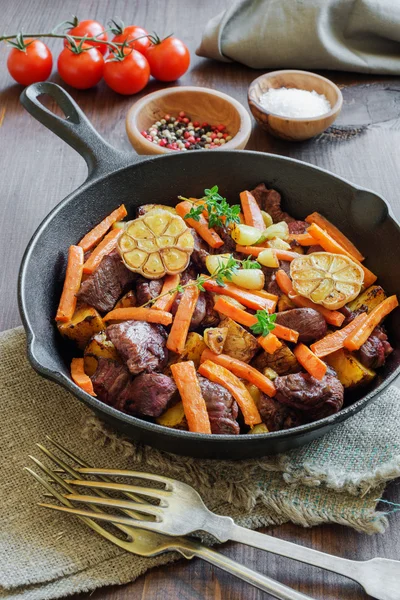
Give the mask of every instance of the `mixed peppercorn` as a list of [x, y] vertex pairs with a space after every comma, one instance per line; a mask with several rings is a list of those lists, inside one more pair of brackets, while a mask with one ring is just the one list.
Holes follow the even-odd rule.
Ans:
[[157, 121], [146, 130], [141, 131], [141, 134], [149, 141], [160, 146], [170, 149], [180, 151], [217, 148], [232, 139], [224, 124], [212, 125], [206, 122], [192, 121], [190, 117], [182, 110], [176, 118], [166, 113], [162, 119]]

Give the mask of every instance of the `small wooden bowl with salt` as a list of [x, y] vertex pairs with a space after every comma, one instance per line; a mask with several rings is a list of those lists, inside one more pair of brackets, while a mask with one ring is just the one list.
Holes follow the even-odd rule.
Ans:
[[273, 136], [293, 141], [301, 141], [309, 139], [325, 131], [336, 119], [342, 108], [343, 99], [340, 89], [332, 82], [326, 78], [310, 72], [298, 70], [280, 70], [261, 75], [250, 84], [248, 92], [248, 101], [251, 112], [259, 125]]

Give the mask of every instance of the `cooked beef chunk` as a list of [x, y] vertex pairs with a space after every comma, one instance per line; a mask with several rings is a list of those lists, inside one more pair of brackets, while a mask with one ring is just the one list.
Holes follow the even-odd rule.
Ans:
[[286, 375], [290, 373], [296, 373], [301, 370], [301, 366], [298, 362], [294, 354], [286, 344], [282, 342], [282, 346], [272, 354], [263, 351], [258, 354], [251, 364], [260, 371], [262, 371], [267, 368], [273, 369], [279, 375]]
[[205, 291], [204, 296], [206, 304], [206, 313], [201, 323], [201, 327], [204, 328], [215, 327], [219, 324], [220, 320], [219, 314], [214, 310], [214, 299], [211, 293]]
[[298, 342], [308, 343], [317, 340], [325, 335], [327, 331], [326, 321], [322, 315], [314, 309], [308, 308], [295, 308], [283, 312], [277, 313], [276, 322], [279, 324], [299, 332]]
[[115, 250], [108, 255], [104, 257], [98, 267], [82, 284], [77, 296], [79, 300], [92, 306], [101, 312], [107, 312], [111, 310], [121, 295], [126, 291], [136, 278], [136, 274], [128, 270], [124, 265], [116, 249]]
[[321, 245], [315, 244], [315, 245], [308, 246], [306, 254], [310, 254], [316, 252], [323, 252], [324, 250]]
[[274, 381], [277, 390], [276, 399], [277, 401], [297, 409], [306, 413], [307, 419], [312, 421], [335, 413], [339, 411], [343, 404], [344, 389], [343, 386], [332, 369], [328, 369], [327, 373], [322, 380], [318, 380], [307, 373], [298, 373], [277, 377]]
[[136, 287], [137, 305], [141, 306], [159, 295], [161, 292], [163, 284], [163, 279], [152, 280], [139, 276], [136, 283]]
[[309, 225], [307, 222], [299, 220], [296, 220], [288, 222], [289, 233], [292, 234], [301, 234], [305, 233]]
[[[279, 297], [283, 294], [276, 282], [276, 278], [275, 276], [277, 269], [271, 269], [272, 273], [270, 274], [268, 284], [267, 281], [267, 276], [266, 279], [265, 288], [269, 293], [277, 295]], [[283, 270], [290, 276], [290, 262], [281, 260], [279, 268]], [[264, 270], [264, 275], [266, 274]]]
[[286, 405], [282, 404], [275, 399], [261, 393], [260, 400], [258, 404], [258, 408], [263, 422], [267, 427], [269, 431], [277, 431], [294, 427], [302, 424], [303, 420], [300, 412]]
[[240, 429], [236, 420], [238, 413], [238, 407], [236, 402], [230, 393], [225, 388], [218, 384], [214, 383], [203, 377], [198, 376], [200, 386], [202, 394], [206, 403], [207, 409], [209, 416], [212, 434], [240, 434]]
[[118, 401], [120, 394], [130, 379], [130, 375], [128, 370], [125, 365], [109, 359], [100, 357], [98, 361], [97, 369], [91, 378], [94, 390], [99, 399], [105, 403], [116, 408], [119, 408], [119, 403]]
[[206, 257], [210, 254], [208, 245], [194, 229], [190, 229], [194, 239], [194, 247], [193, 252], [191, 256], [191, 260], [194, 264], [196, 268], [203, 272], [206, 268]]
[[168, 352], [165, 347], [167, 335], [162, 326], [140, 321], [134, 321], [130, 320], [108, 326], [106, 330], [107, 338], [113, 343], [121, 357], [125, 360], [129, 370], [133, 374], [138, 374], [142, 372], [149, 372], [161, 370], [166, 365], [168, 358]]
[[345, 316], [345, 320], [343, 322], [342, 327], [346, 326], [348, 324], [358, 315], [367, 312], [368, 308], [364, 305], [363, 305], [354, 311], [350, 310], [347, 306], [342, 307], [340, 310]]
[[250, 191], [260, 206], [262, 210], [266, 211], [272, 218], [274, 223], [282, 221], [289, 223], [295, 221], [295, 219], [285, 212], [281, 211], [281, 195], [275, 189], [267, 189], [264, 183], [260, 183], [254, 190]]
[[224, 245], [218, 248], [216, 251], [217, 254], [230, 253], [236, 256], [236, 242], [232, 239], [230, 230], [225, 226], [215, 226], [214, 228], [215, 230], [223, 241]]
[[[200, 293], [191, 321], [190, 328], [190, 332], [198, 328], [202, 322], [206, 315], [206, 298], [204, 293]], [[197, 276], [196, 270], [191, 263], [186, 270], [182, 272], [181, 277], [181, 285], [187, 284], [191, 279], [195, 280]], [[178, 293], [170, 310], [173, 315], [175, 315], [182, 297], [182, 293]]]
[[384, 364], [386, 358], [393, 350], [389, 342], [386, 333], [382, 327], [378, 326], [373, 331], [369, 337], [359, 350], [359, 358], [363, 365], [371, 369], [376, 369], [380, 367]]
[[132, 379], [125, 387], [121, 393], [119, 399], [119, 404], [120, 410], [135, 415], [151, 417], [158, 417], [167, 409], [170, 402], [177, 389], [175, 383], [171, 377], [160, 373], [144, 373]]

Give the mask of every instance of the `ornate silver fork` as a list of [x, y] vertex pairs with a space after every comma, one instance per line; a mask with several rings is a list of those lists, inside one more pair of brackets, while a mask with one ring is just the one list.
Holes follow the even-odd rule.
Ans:
[[[148, 557], [175, 550], [187, 559], [198, 557], [218, 567], [281, 600], [312, 600], [312, 598], [294, 590], [235, 561], [195, 540], [179, 536], [172, 537], [140, 528], [144, 515], [131, 509], [121, 507], [121, 512], [125, 513], [129, 519], [138, 523], [139, 528], [122, 523], [114, 523], [109, 514], [94, 506], [90, 514], [80, 514], [85, 512], [74, 508], [70, 500], [58, 491], [54, 484], [59, 486], [68, 492], [74, 491], [71, 485], [61, 477], [59, 473], [67, 473], [73, 477], [79, 477], [81, 473], [41, 444], [37, 444], [41, 451], [57, 465], [58, 469], [51, 469], [34, 457], [30, 457], [36, 465], [50, 480], [46, 479], [28, 467], [25, 468], [34, 478], [46, 488], [47, 495], [55, 498], [65, 506], [50, 505], [41, 503], [42, 506], [75, 514], [94, 531], [116, 545], [131, 553]], [[54, 440], [49, 440], [76, 464], [86, 468], [90, 467], [83, 460]], [[110, 522], [119, 531], [119, 537], [101, 526], [93, 520], [93, 514], [96, 519]], [[130, 499], [133, 504], [143, 506], [145, 502], [130, 492], [124, 492], [124, 496]], [[106, 501], [111, 500], [110, 496], [101, 489], [95, 489], [99, 499]], [[104, 473], [101, 478], [105, 484], [111, 485], [111, 481]], [[121, 533], [125, 535], [121, 540]]]
[[[220, 516], [213, 513], [205, 506], [199, 494], [189, 485], [167, 477], [141, 472], [111, 469], [79, 468], [79, 473], [94, 476], [125, 477], [164, 485], [164, 489], [121, 483], [75, 479], [68, 482], [72, 486], [80, 486], [97, 490], [110, 490], [139, 495], [160, 501], [157, 505], [143, 504], [130, 500], [96, 498], [89, 495], [69, 494], [65, 497], [72, 501], [138, 511], [154, 519], [145, 521], [108, 514], [106, 519], [117, 523], [135, 526], [172, 536], [189, 534], [199, 530], [210, 533], [222, 542], [232, 540], [328, 570], [345, 576], [359, 583], [367, 593], [379, 600], [399, 600], [400, 561], [381, 558], [376, 558], [366, 561], [355, 561], [328, 554], [238, 526], [230, 517]], [[79, 514], [104, 519], [89, 512], [75, 512]]]

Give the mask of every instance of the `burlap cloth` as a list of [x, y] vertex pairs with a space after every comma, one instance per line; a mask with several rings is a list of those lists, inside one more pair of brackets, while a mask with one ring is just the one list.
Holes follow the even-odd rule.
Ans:
[[54, 598], [111, 584], [122, 584], [133, 580], [150, 568], [178, 559], [177, 555], [169, 554], [149, 559], [129, 555], [94, 533], [76, 518], [47, 511], [37, 506], [43, 490], [22, 468], [30, 463], [28, 453], [44, 459], [34, 443], [45, 442], [46, 434], [54, 437], [87, 460], [99, 466], [145, 469], [175, 477], [194, 485], [210, 508], [218, 513], [230, 515], [242, 525], [252, 528], [291, 521], [305, 527], [327, 522], [340, 523], [368, 533], [383, 532], [387, 525], [387, 515], [375, 509], [386, 482], [400, 475], [400, 393], [393, 386], [379, 400], [323, 438], [289, 454], [257, 460], [239, 462], [197, 460], [166, 454], [122, 439], [104, 427], [88, 409], [66, 391], [37, 375], [25, 359], [25, 338], [22, 327], [0, 334], [1, 489], [0, 536], [0, 598], [39, 600]]

